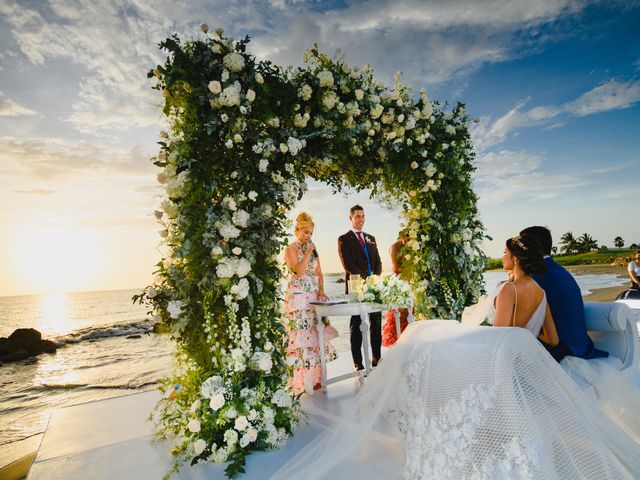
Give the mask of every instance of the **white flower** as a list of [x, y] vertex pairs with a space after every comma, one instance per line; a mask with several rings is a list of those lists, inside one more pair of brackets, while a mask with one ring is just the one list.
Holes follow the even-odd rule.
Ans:
[[221, 93], [222, 89], [221, 84], [219, 81], [210, 81], [208, 85], [208, 89], [209, 89], [211, 93], [217, 94]]
[[158, 295], [158, 291], [152, 287], [150, 287], [147, 292], [147, 297], [152, 299], [156, 297]]
[[200, 455], [205, 449], [207, 445], [205, 440], [201, 439], [199, 439], [194, 442], [193, 447], [194, 451], [196, 455]]
[[249, 273], [251, 272], [251, 263], [245, 258], [239, 258], [238, 261], [236, 269], [236, 274], [239, 278], [243, 278], [244, 277]]
[[235, 134], [233, 138], [234, 143], [241, 143], [243, 140], [241, 135], [239, 134]]
[[450, 135], [454, 135], [456, 132], [456, 128], [451, 125], [447, 125], [445, 128], [445, 132]]
[[384, 109], [383, 105], [379, 104], [376, 104], [371, 110], [370, 115], [372, 119], [378, 119], [381, 115], [383, 113]]
[[364, 92], [360, 89], [356, 89], [355, 92], [355, 96], [357, 100], [362, 100], [364, 97]]
[[240, 439], [239, 444], [241, 448], [243, 448], [247, 446], [250, 442], [249, 443], [249, 438], [247, 434], [244, 434]]
[[245, 278], [241, 278], [237, 284], [231, 287], [230, 293], [237, 296], [238, 300], [241, 300], [247, 297], [249, 293], [249, 281]]
[[253, 428], [249, 428], [246, 433], [247, 437], [248, 435], [249, 442], [255, 442], [257, 438], [258, 434], [258, 433], [257, 429]]
[[256, 73], [255, 76], [255, 80], [258, 84], [262, 84], [264, 83], [264, 79], [262, 75], [260, 73]]
[[217, 257], [222, 255], [223, 253], [223, 251], [221, 247], [219, 246], [214, 246], [211, 250], [211, 252], [210, 253], [212, 257]]
[[235, 429], [239, 431], [243, 431], [249, 426], [249, 422], [245, 416], [240, 416], [235, 420], [234, 427]]
[[287, 153], [288, 151], [288, 146], [286, 145], [287, 144], [281, 143], [279, 147], [279, 150], [283, 153]]
[[292, 406], [292, 402], [291, 398], [286, 391], [282, 389], [278, 389], [273, 395], [272, 399], [272, 403], [280, 407], [286, 408], [290, 408]]
[[187, 427], [190, 432], [194, 433], [198, 433], [201, 429], [201, 427], [200, 422], [196, 419], [191, 419], [188, 423]]
[[263, 173], [266, 172], [267, 168], [269, 164], [268, 160], [263, 158], [263, 159], [260, 160], [259, 165], [259, 172]]
[[398, 115], [397, 120], [400, 124], [401, 123], [403, 122], [405, 118], [404, 114], [399, 114], [401, 115]]
[[241, 88], [240, 83], [237, 81], [231, 85], [225, 88], [220, 95], [219, 101], [222, 106], [235, 106], [240, 105], [240, 94]]
[[309, 85], [305, 83], [298, 90], [298, 97], [305, 101], [309, 100], [312, 96], [313, 90]]
[[230, 407], [225, 414], [225, 415], [228, 419], [232, 419], [236, 417], [237, 417], [237, 412], [234, 407]]
[[280, 121], [278, 117], [273, 117], [266, 122], [271, 126], [275, 128], [278, 128], [280, 125]]
[[222, 50], [221, 45], [218, 43], [217, 43], [213, 45], [212, 48], [213, 53], [220, 54]]
[[254, 90], [250, 89], [248, 89], [246, 95], [246, 97], [249, 102], [253, 102], [255, 100], [256, 96], [256, 94]]
[[237, 238], [240, 234], [240, 230], [231, 224], [222, 224], [218, 230], [221, 236], [226, 240]]
[[226, 148], [229, 149], [233, 148], [233, 141], [230, 139], [228, 139], [225, 143]]
[[328, 111], [330, 110], [338, 103], [339, 99], [335, 92], [331, 91], [327, 91], [322, 97], [322, 103], [323, 109], [324, 111]]
[[242, 70], [245, 65], [245, 61], [243, 56], [238, 53], [234, 52], [226, 55], [223, 59], [223, 63], [225, 67], [229, 70], [233, 72], [238, 72]]
[[216, 411], [223, 407], [225, 403], [225, 399], [223, 394], [221, 393], [215, 393], [210, 397], [210, 401], [209, 405], [212, 410]]
[[199, 408], [201, 407], [201, 403], [200, 399], [197, 399], [197, 400], [193, 402], [190, 408], [190, 410], [192, 413], [196, 413]]
[[289, 137], [287, 141], [288, 150], [289, 150], [292, 156], [295, 156], [303, 147], [302, 142], [298, 139], [294, 137]]
[[298, 128], [303, 128], [307, 126], [308, 121], [310, 117], [308, 113], [303, 114], [305, 115], [296, 114], [294, 117], [294, 125]]
[[175, 320], [181, 316], [183, 312], [184, 303], [179, 300], [173, 300], [168, 302], [167, 310], [171, 318]]
[[247, 223], [250, 218], [250, 214], [244, 210], [240, 209], [240, 210], [235, 211], [232, 218], [233, 223], [237, 226], [241, 228], [245, 228], [247, 227]]
[[273, 365], [271, 355], [265, 352], [255, 352], [251, 358], [251, 362], [260, 370], [266, 372], [270, 372]]
[[237, 443], [238, 439], [238, 433], [235, 431], [237, 430], [229, 429], [225, 432], [224, 436], [224, 440], [229, 446], [234, 445]]
[[228, 451], [224, 448], [219, 448], [214, 454], [213, 452], [210, 458], [215, 462], [218, 463], [223, 463], [227, 461], [228, 455]]
[[417, 169], [419, 165], [418, 164], [416, 161], [413, 161], [410, 166], [411, 166], [412, 169]]
[[255, 191], [251, 191], [248, 193], [248, 197], [251, 201], [255, 201], [258, 195]]
[[229, 118], [227, 114], [224, 113], [220, 115], [221, 120], [225, 123], [229, 120]]
[[224, 383], [222, 377], [215, 375], [208, 378], [202, 383], [200, 391], [203, 397], [207, 398], [211, 398], [214, 394], [223, 388]]
[[229, 78], [229, 71], [225, 69], [224, 69], [221, 75], [221, 78], [222, 82], [226, 82]]
[[322, 70], [318, 75], [318, 79], [320, 84], [320, 87], [332, 87], [334, 83], [334, 79], [333, 75], [330, 71], [326, 70]]
[[236, 255], [240, 255], [242, 252], [242, 248], [238, 247], [234, 247], [232, 250], [232, 253]]

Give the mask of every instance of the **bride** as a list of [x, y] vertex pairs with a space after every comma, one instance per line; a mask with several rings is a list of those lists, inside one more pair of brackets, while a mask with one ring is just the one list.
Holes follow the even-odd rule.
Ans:
[[[421, 321], [411, 324], [367, 381], [350, 410], [343, 415], [340, 422], [323, 433], [296, 455], [275, 474], [272, 479], [377, 478], [433, 479], [507, 479], [520, 478], [561, 479], [640, 478], [640, 395], [616, 369], [604, 360], [586, 360], [570, 357], [560, 365], [548, 354], [536, 337], [550, 344], [558, 343], [557, 334], [543, 294], [530, 276], [539, 266], [542, 256], [532, 238], [520, 236], [507, 241], [503, 266], [512, 272], [510, 282], [502, 286], [461, 323], [448, 320]], [[498, 326], [523, 328], [487, 328], [478, 326], [488, 316]]]

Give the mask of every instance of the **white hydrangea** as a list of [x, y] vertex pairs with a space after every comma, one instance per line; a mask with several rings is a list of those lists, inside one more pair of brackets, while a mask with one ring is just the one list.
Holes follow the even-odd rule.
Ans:
[[334, 79], [333, 75], [330, 71], [326, 70], [322, 70], [318, 75], [317, 77], [319, 81], [320, 85], [320, 87], [332, 87], [334, 84]]
[[240, 230], [233, 225], [229, 223], [225, 223], [220, 226], [218, 230], [221, 236], [226, 240], [237, 238], [240, 234]]
[[237, 81], [231, 85], [225, 88], [220, 95], [219, 99], [220, 105], [225, 106], [236, 106], [240, 105], [240, 97], [241, 87], [240, 83]]
[[255, 352], [251, 358], [251, 363], [260, 370], [269, 373], [273, 365], [271, 355], [265, 352]]
[[225, 432], [224, 437], [224, 441], [230, 446], [235, 445], [238, 441], [238, 434], [236, 430], [232, 429], [229, 429]]
[[245, 278], [241, 278], [237, 284], [232, 286], [230, 290], [231, 294], [236, 295], [239, 300], [241, 300], [247, 297], [249, 293], [249, 281]]
[[167, 311], [172, 319], [176, 320], [182, 315], [184, 306], [184, 302], [177, 300], [172, 300], [168, 302]]
[[309, 85], [305, 83], [298, 90], [298, 95], [302, 100], [307, 101], [311, 98], [313, 91], [313, 89]]
[[272, 395], [272, 403], [280, 407], [285, 408], [289, 408], [292, 406], [292, 402], [291, 398], [287, 392], [283, 389], [279, 389]]
[[323, 93], [322, 100], [323, 111], [328, 111], [330, 110], [338, 103], [339, 99], [335, 92], [331, 91], [329, 91], [324, 94]]
[[223, 463], [227, 461], [228, 456], [228, 452], [225, 448], [221, 448], [212, 453], [210, 459], [216, 463]]
[[247, 196], [251, 201], [255, 201], [258, 195], [255, 191], [250, 191]]
[[248, 222], [250, 218], [250, 214], [244, 210], [240, 209], [235, 211], [232, 217], [232, 220], [235, 225], [241, 228], [246, 228], [247, 226], [247, 222]]
[[455, 135], [456, 131], [455, 127], [451, 125], [446, 125], [445, 130], [446, 133], [450, 135]]
[[221, 259], [216, 267], [216, 275], [220, 278], [231, 278], [236, 272], [237, 264], [237, 260], [233, 258], [225, 257]]
[[210, 255], [214, 258], [221, 256], [224, 253], [221, 247], [219, 246], [215, 246], [211, 249]]
[[250, 442], [249, 443], [249, 438], [247, 434], [245, 434], [240, 438], [239, 445], [241, 448], [245, 448]]
[[241, 258], [237, 259], [236, 269], [235, 273], [239, 278], [243, 278], [244, 277], [251, 272], [251, 263], [245, 258]]
[[299, 113], [294, 116], [294, 125], [298, 128], [305, 128], [311, 116], [307, 113], [303, 114], [305, 115], [300, 115]]
[[243, 69], [245, 65], [245, 61], [243, 56], [238, 53], [234, 52], [229, 54], [228, 54], [223, 57], [223, 63], [225, 67], [229, 70], [233, 72], [239, 72]]
[[302, 142], [298, 139], [294, 137], [289, 137], [287, 141], [287, 145], [289, 150], [292, 156], [296, 156], [299, 151], [303, 148], [303, 146]]
[[384, 106], [381, 104], [376, 104], [371, 110], [370, 115], [373, 120], [378, 119], [382, 114], [384, 110]]
[[258, 165], [259, 172], [263, 173], [266, 172], [269, 162], [268, 160], [263, 158], [259, 162], [259, 167]]

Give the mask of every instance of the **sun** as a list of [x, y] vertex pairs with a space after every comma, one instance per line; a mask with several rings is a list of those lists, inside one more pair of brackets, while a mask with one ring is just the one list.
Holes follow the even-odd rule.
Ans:
[[101, 263], [100, 252], [95, 247], [99, 242], [95, 231], [86, 228], [65, 226], [30, 226], [24, 228], [19, 236], [20, 240], [14, 246], [15, 255], [14, 260], [22, 284], [28, 287], [34, 293], [46, 293], [85, 290], [96, 274], [96, 266]]

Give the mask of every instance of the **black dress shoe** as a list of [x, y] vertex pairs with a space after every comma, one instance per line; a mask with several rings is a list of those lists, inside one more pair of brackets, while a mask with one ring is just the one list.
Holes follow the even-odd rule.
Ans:
[[356, 363], [355, 365], [354, 363], [354, 369], [357, 373], [357, 371], [364, 370], [364, 366], [361, 364]]
[[382, 359], [374, 358], [376, 357], [372, 358], [372, 367], [376, 367], [381, 360]]

